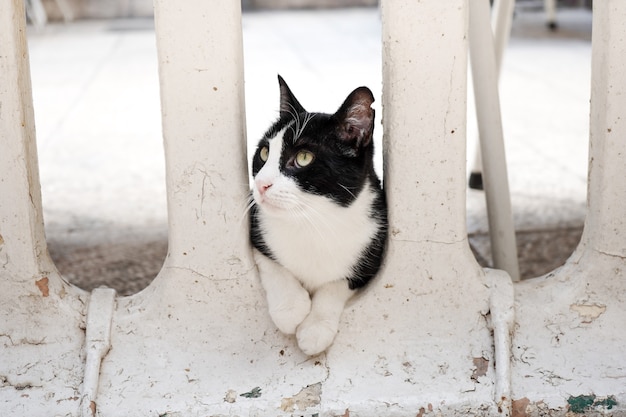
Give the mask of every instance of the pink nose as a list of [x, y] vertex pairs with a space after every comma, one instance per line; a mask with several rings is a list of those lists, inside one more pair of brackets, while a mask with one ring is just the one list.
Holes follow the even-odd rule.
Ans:
[[256, 186], [260, 194], [260, 195], [264, 195], [268, 189], [272, 186], [272, 183], [270, 182], [256, 180]]

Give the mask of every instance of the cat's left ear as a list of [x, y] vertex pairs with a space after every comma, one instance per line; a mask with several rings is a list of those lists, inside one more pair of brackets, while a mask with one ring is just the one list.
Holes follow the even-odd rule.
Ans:
[[352, 92], [346, 99], [334, 116], [339, 124], [339, 138], [356, 149], [366, 147], [371, 144], [373, 135], [375, 111], [370, 107], [374, 101], [374, 97], [370, 89], [366, 87], [359, 87]]
[[281, 118], [292, 119], [296, 119], [300, 113], [307, 112], [304, 108], [299, 102], [291, 91], [287, 84], [282, 77], [278, 74], [278, 79], [280, 90], [280, 114]]

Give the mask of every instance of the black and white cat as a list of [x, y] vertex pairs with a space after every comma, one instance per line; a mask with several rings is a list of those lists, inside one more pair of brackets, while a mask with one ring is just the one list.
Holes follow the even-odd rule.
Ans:
[[374, 100], [371, 90], [360, 86], [350, 94], [335, 114], [309, 113], [299, 103], [280, 75], [280, 117], [260, 141], [252, 162], [253, 184], [251, 214], [251, 241], [254, 247], [254, 256], [267, 297], [270, 315], [278, 329], [285, 334], [296, 334], [299, 347], [307, 355], [315, 355], [327, 349], [334, 340], [345, 304], [355, 292], [373, 278], [381, 266], [387, 235], [387, 214], [385, 197], [373, 165], [374, 110], [370, 107]]

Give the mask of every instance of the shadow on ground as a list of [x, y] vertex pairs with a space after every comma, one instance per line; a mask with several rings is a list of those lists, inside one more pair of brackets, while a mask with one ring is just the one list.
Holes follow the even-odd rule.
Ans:
[[[68, 281], [88, 291], [103, 285], [115, 289], [119, 295], [131, 295], [146, 287], [158, 273], [167, 254], [167, 242], [164, 238], [129, 242], [125, 241], [87, 246], [79, 246], [53, 241], [48, 242], [50, 254], [59, 270]], [[578, 228], [534, 231], [522, 231], [517, 233], [517, 244], [522, 280], [543, 275], [562, 265], [572, 253], [580, 240], [582, 229]], [[476, 233], [469, 236], [470, 246], [480, 265], [486, 267], [491, 266], [489, 235]]]

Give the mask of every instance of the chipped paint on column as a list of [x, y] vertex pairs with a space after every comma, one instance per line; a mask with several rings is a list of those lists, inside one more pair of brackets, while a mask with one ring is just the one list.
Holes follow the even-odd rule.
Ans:
[[23, 1], [8, 0], [0, 2], [0, 109], [0, 400], [2, 415], [39, 415], [50, 410], [62, 415], [75, 413], [78, 409], [80, 387], [83, 373], [82, 354], [84, 304], [88, 296], [64, 282], [54, 267], [47, 253], [43, 224], [30, 77]]
[[[513, 347], [513, 396], [520, 415], [556, 414], [568, 411], [588, 415], [621, 414], [626, 413], [626, 359], [623, 348], [626, 344], [626, 334], [622, 331], [626, 317], [626, 184], [623, 177], [626, 170], [626, 80], [622, 74], [626, 62], [626, 3], [620, 0], [594, 2], [592, 53], [592, 81], [588, 200], [588, 213], [581, 242], [576, 251], [564, 266], [545, 276], [516, 286], [517, 324]], [[593, 396], [593, 401], [582, 401]]]
[[86, 321], [85, 354], [85, 370], [82, 387], [81, 400], [81, 417], [95, 417], [97, 412], [97, 396], [99, 384], [100, 369], [102, 360], [111, 348], [110, 337], [112, 316], [115, 304], [115, 290], [107, 288], [98, 288], [93, 290], [90, 297]]

